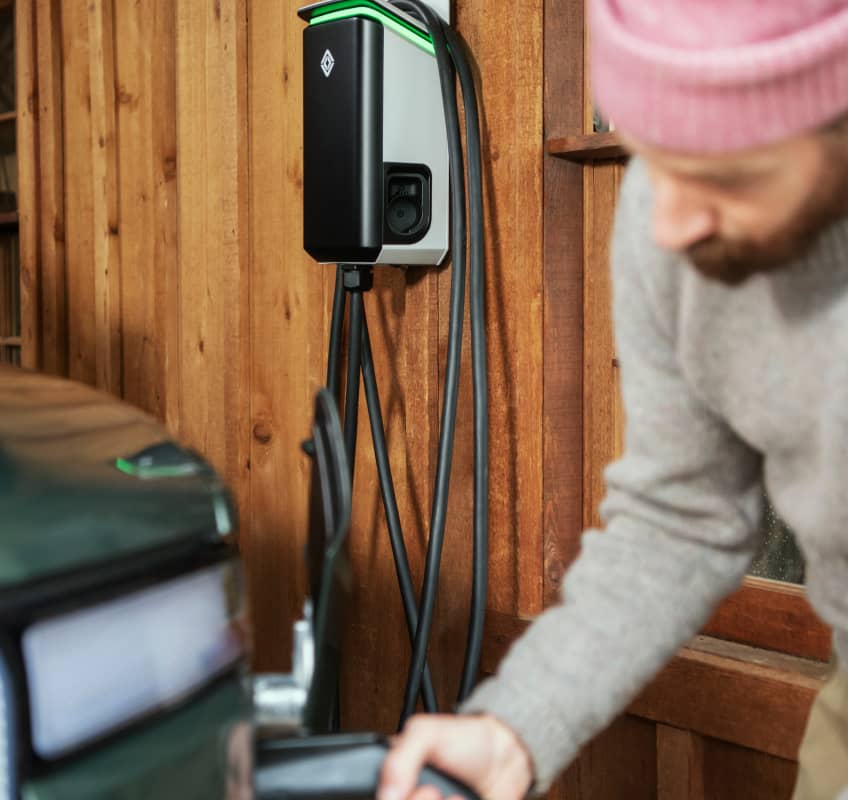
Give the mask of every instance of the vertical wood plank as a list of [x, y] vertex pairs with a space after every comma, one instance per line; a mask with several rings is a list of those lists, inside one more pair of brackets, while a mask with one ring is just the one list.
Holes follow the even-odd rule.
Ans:
[[177, 221], [175, 60], [176, 56], [175, 9], [169, 0], [156, 0], [148, 5], [116, 3], [116, 93], [119, 136], [121, 281], [122, 313], [123, 396], [127, 400], [166, 421], [173, 432], [179, 430], [179, 373], [173, 368], [179, 365], [178, 289], [176, 227]]
[[586, 330], [584, 346], [584, 523], [586, 527], [600, 525], [598, 506], [605, 493], [603, 470], [614, 457], [616, 449], [615, 416], [616, 393], [615, 374], [615, 355], [611, 309], [611, 279], [609, 267], [609, 242], [612, 229], [616, 197], [616, 165], [599, 163], [585, 168], [588, 184], [585, 221], [585, 284], [584, 317]]
[[118, 221], [118, 170], [115, 122], [114, 32], [112, 0], [92, 0], [88, 4], [89, 56], [88, 71], [90, 76], [89, 99], [91, 118], [90, 162], [92, 173], [92, 242], [94, 277], [95, 361], [96, 385], [120, 396], [122, 391], [121, 314], [121, 272]]
[[152, 51], [157, 54], [151, 65], [152, 76], [150, 89], [152, 100], [147, 124], [152, 132], [153, 153], [152, 174], [155, 237], [151, 256], [154, 271], [155, 295], [154, 308], [146, 310], [148, 315], [155, 315], [160, 326], [157, 348], [157, 364], [164, 364], [162, 384], [158, 384], [149, 403], [161, 414], [164, 410], [164, 419], [169, 430], [179, 434], [182, 409], [180, 388], [182, 384], [180, 350], [181, 334], [180, 300], [181, 296], [178, 247], [177, 119], [176, 100], [177, 53], [176, 38], [176, 10], [171, 0], [154, 0], [151, 12], [153, 20]]
[[267, 3], [250, 0], [249, 16], [250, 211], [251, 282], [250, 499], [253, 514], [251, 530], [242, 543], [252, 584], [252, 606], [258, 645], [254, 661], [261, 670], [286, 667], [290, 657], [290, 622], [300, 611], [306, 592], [305, 568], [302, 557], [306, 534], [309, 464], [299, 445], [309, 436], [315, 392], [324, 382], [326, 285], [333, 268], [316, 265], [302, 250], [302, 81], [301, 32], [304, 24], [296, 16], [297, 3]]
[[[621, 388], [619, 364], [616, 351], [613, 361], [613, 383], [614, 391], [613, 424], [613, 458], [619, 458], [624, 453], [624, 439], [626, 419]], [[626, 162], [615, 163], [614, 170], [614, 191], [617, 199], [626, 168]], [[610, 307], [612, 301], [610, 296]]]
[[17, 0], [15, 8], [15, 41], [16, 63], [17, 153], [19, 186], [24, 190], [18, 192], [19, 242], [21, 288], [20, 296], [21, 316], [21, 366], [32, 369], [39, 368], [41, 361], [41, 310], [38, 292], [40, 283], [39, 272], [39, 198], [38, 161], [39, 147], [37, 37], [36, 20], [36, 5], [34, 0]]
[[246, 154], [246, 121], [240, 97], [246, 90], [245, 6], [242, 0], [211, 0], [207, 2], [180, 1], [176, 10], [176, 57], [177, 161], [179, 205], [180, 367], [180, 435], [213, 462], [235, 493], [246, 528], [249, 524], [247, 496], [248, 356], [248, 319], [247, 233], [244, 226], [247, 198]]
[[94, 175], [91, 150], [92, 130], [92, 91], [89, 68], [91, 48], [88, 5], [79, 3], [61, 3], [61, 16], [63, 63], [64, 114], [63, 118], [65, 159], [64, 168], [66, 252], [67, 266], [68, 336], [69, 357], [68, 370], [70, 377], [92, 385], [96, 384], [97, 329], [95, 288], [96, 280], [94, 245]]
[[[579, 759], [566, 777], [566, 783], [571, 782], [573, 794], [566, 796], [568, 800], [619, 800], [624, 797], [630, 800], [655, 800], [657, 796], [657, 757], [655, 724], [629, 715], [622, 715], [583, 749]], [[674, 800], [683, 800], [685, 796], [679, 796]]]
[[797, 777], [797, 764], [793, 761], [783, 759], [715, 739], [704, 739], [704, 800], [724, 800], [731, 798], [743, 797], [747, 800], [790, 800]]
[[[542, 430], [539, 424], [543, 406], [541, 351], [543, 339], [543, 183], [539, 167], [543, 152], [543, 6], [536, 0], [523, 0], [507, 5], [475, 0], [457, 3], [457, 24], [477, 62], [481, 86], [480, 97], [484, 145], [487, 317], [490, 429], [490, 609], [527, 616], [539, 613], [543, 606]], [[457, 467], [453, 490], [455, 507], [467, 507], [459, 538], [462, 547], [446, 552], [446, 564], [468, 565], [471, 549], [471, 479], [472, 451], [470, 346], [463, 352], [466, 388], [459, 410], [465, 424], [457, 429]], [[441, 319], [449, 317], [446, 299], [439, 310]], [[455, 619], [452, 625], [463, 626], [464, 619]], [[447, 587], [452, 576], [445, 574]]]
[[36, 23], [38, 34], [37, 76], [38, 84], [38, 153], [39, 173], [38, 197], [39, 209], [37, 224], [39, 235], [39, 283], [41, 342], [40, 367], [50, 374], [63, 375], [68, 372], [68, 314], [64, 195], [63, 66], [61, 0], [36, 0]]
[[657, 800], [705, 800], [704, 750], [704, 738], [691, 731], [683, 730], [658, 723], [656, 727], [657, 745]]
[[326, 267], [315, 265], [302, 250], [302, 115], [290, 111], [302, 107], [301, 24], [296, 16], [296, 4], [250, 3], [249, 100], [251, 119], [251, 209], [251, 248], [253, 256], [251, 280], [252, 330], [251, 347], [251, 503], [254, 509], [253, 525], [245, 549], [254, 587], [254, 619], [265, 640], [256, 654], [256, 663], [266, 669], [288, 664], [291, 641], [287, 621], [300, 612], [306, 588], [302, 551], [306, 533], [309, 465], [298, 444], [309, 435], [315, 391], [323, 382], [323, 364]]
[[[582, 166], [546, 156], [543, 162], [544, 186], [544, 328], [543, 357], [543, 417], [544, 597], [547, 605], [557, 601], [563, 572], [577, 555], [583, 524], [583, 205]], [[544, 90], [545, 138], [581, 133], [583, 125], [583, 41], [584, 19], [582, 2], [545, 1], [544, 6]]]

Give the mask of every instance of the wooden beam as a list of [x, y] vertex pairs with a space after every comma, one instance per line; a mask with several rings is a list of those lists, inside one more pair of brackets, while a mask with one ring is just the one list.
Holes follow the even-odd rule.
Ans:
[[694, 645], [683, 649], [631, 705], [630, 713], [790, 760], [795, 760], [811, 705], [827, 673], [827, 666], [732, 643], [713, 644], [717, 641], [698, 636]]
[[546, 150], [549, 155], [554, 156], [581, 164], [594, 161], [626, 158], [628, 153], [615, 132], [608, 133], [593, 133], [558, 137], [549, 139], [546, 144]]
[[[700, 636], [684, 647], [644, 690], [628, 709], [628, 713], [791, 760], [796, 759], [810, 707], [831, 668], [826, 664]], [[487, 619], [487, 634], [483, 652], [483, 670], [490, 673], [495, 671], [499, 660], [532, 622], [489, 612]]]
[[705, 634], [771, 650], [775, 650], [800, 657], [829, 661], [832, 649], [831, 630], [818, 616], [807, 601], [804, 587], [767, 579], [748, 577], [741, 588], [726, 599], [718, 608], [704, 630]]

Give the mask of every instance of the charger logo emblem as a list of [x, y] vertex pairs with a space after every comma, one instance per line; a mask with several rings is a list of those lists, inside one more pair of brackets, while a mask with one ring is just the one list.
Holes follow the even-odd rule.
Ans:
[[328, 48], [324, 53], [320, 65], [323, 73], [325, 77], [329, 78], [334, 68], [335, 60], [330, 50]]

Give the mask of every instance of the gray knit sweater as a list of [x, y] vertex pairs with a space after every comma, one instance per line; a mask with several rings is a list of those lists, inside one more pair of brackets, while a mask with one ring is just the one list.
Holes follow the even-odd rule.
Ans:
[[739, 584], [756, 550], [763, 481], [779, 514], [794, 529], [807, 562], [807, 592], [816, 611], [835, 629], [835, 647], [843, 665], [848, 659], [848, 218], [828, 229], [804, 258], [770, 275], [755, 276], [735, 289], [702, 278], [689, 264], [653, 245], [650, 229], [651, 194], [644, 165], [634, 161], [623, 184], [613, 240], [613, 309], [627, 423], [624, 456], [606, 471], [607, 493], [600, 510], [606, 529], [584, 534], [581, 554], [565, 577], [562, 603], [542, 614], [505, 657], [496, 677], [482, 684], [463, 707], [463, 712], [486, 711], [508, 723], [526, 744], [534, 761], [538, 789], [544, 789], [589, 740], [619, 714], [668, 659], [701, 628], [718, 602]]

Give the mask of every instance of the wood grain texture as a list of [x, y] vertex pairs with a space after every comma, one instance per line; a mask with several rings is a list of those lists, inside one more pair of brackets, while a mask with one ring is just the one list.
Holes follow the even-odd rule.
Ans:
[[[536, 0], [523, 0], [507, 5], [477, 0], [464, 0], [456, 4], [456, 25], [474, 55], [479, 73], [484, 145], [488, 362], [490, 426], [490, 608], [522, 615], [539, 613], [543, 606], [542, 430], [539, 424], [543, 407], [543, 365], [540, 361], [543, 345], [543, 178], [540, 168], [543, 152], [543, 5]], [[471, 465], [470, 391], [461, 406], [469, 423], [461, 435], [468, 452], [461, 464]], [[465, 547], [456, 553], [457, 559], [469, 560], [471, 530], [470, 517], [462, 528]], [[471, 484], [458, 479], [453, 496], [470, 496]], [[471, 351], [464, 355], [469, 377]], [[446, 319], [448, 308], [444, 304], [439, 318]]]
[[176, 7], [176, 82], [179, 263], [180, 367], [180, 437], [208, 457], [234, 490], [245, 528], [249, 527], [248, 464], [249, 303], [247, 205], [246, 50], [245, 4], [240, 0], [203, 3], [182, 0]]
[[141, 5], [117, 3], [115, 9], [116, 62], [115, 66], [120, 186], [119, 230], [121, 263], [123, 398], [168, 422], [171, 431], [179, 429], [179, 321], [179, 289], [177, 269], [176, 81], [175, 76], [176, 41], [174, 4], [164, 0]]
[[257, 636], [256, 666], [263, 669], [288, 667], [290, 648], [289, 622], [301, 611], [306, 585], [302, 554], [305, 541], [309, 466], [298, 445], [309, 436], [314, 391], [324, 383], [325, 317], [329, 293], [324, 290], [334, 269], [317, 265], [302, 251], [302, 67], [301, 47], [302, 25], [295, 13], [298, 3], [251, 2], [248, 7], [249, 29], [248, 97], [250, 142], [249, 235], [251, 258], [250, 299], [250, 351], [249, 442], [251, 527], [244, 530], [241, 544], [251, 581], [251, 601]]
[[655, 800], [657, 796], [657, 760], [655, 734], [655, 726], [650, 722], [632, 716], [624, 715], [617, 719], [582, 750], [575, 764], [572, 776], [565, 776], [565, 782], [572, 781], [572, 795], [566, 795], [566, 799], [577, 798], [584, 800], [617, 800], [624, 798], [635, 800]]
[[748, 577], [741, 588], [726, 599], [718, 608], [704, 630], [705, 634], [715, 636], [750, 645], [828, 662], [832, 652], [832, 638], [830, 629], [818, 616], [807, 601], [803, 587], [760, 578]]
[[16, 105], [18, 183], [20, 187], [31, 187], [31, 191], [18, 191], [20, 283], [22, 366], [31, 369], [38, 368], [41, 358], [41, 314], [39, 294], [39, 199], [38, 195], [39, 155], [38, 84], [36, 9], [35, 0], [18, 0], [15, 9]]
[[[816, 676], [801, 672], [800, 659], [769, 664], [774, 656], [739, 645], [725, 644], [725, 653], [688, 648], [682, 651], [645, 690], [631, 707], [631, 712], [649, 719], [683, 728], [785, 759], [795, 760], [811, 705], [823, 682], [824, 675]], [[728, 657], [728, 652], [750, 656], [745, 658]]]
[[[633, 715], [746, 747], [789, 760], [795, 760], [812, 701], [829, 673], [829, 666], [813, 661], [705, 637], [698, 637], [683, 649], [637, 698], [627, 711]], [[484, 672], [494, 672], [508, 649], [532, 622], [491, 612], [487, 617], [488, 636], [483, 653]]]
[[91, 385], [97, 384], [97, 310], [94, 235], [95, 191], [92, 158], [92, 90], [90, 70], [91, 46], [88, 5], [79, 3], [61, 3], [61, 25], [63, 66], [64, 191], [68, 317], [68, 375]]
[[726, 800], [730, 798], [745, 798], [749, 800], [790, 800], [797, 775], [797, 764], [793, 761], [779, 758], [717, 740], [704, 739], [704, 800]]
[[656, 730], [657, 776], [657, 800], [705, 800], [705, 783], [704, 742], [703, 737], [688, 730], [683, 730], [667, 725], [657, 724]]
[[[548, 157], [543, 160], [544, 192], [544, 240], [543, 411], [542, 415], [543, 453], [544, 602], [547, 606], [558, 599], [562, 574], [579, 552], [579, 539], [583, 529], [583, 196], [582, 167]], [[546, 137], [583, 132], [583, 3], [545, 1], [544, 6], [544, 133]]]
[[618, 164], [610, 163], [586, 167], [584, 171], [586, 198], [584, 208], [584, 237], [585, 259], [584, 294], [584, 404], [583, 408], [584, 428], [584, 509], [583, 518], [585, 527], [597, 527], [601, 525], [598, 508], [605, 493], [604, 467], [617, 456], [616, 413], [617, 395], [614, 339], [611, 309], [611, 278], [609, 264], [609, 247], [618, 188]]
[[66, 375], [68, 370], [68, 290], [67, 286], [64, 179], [63, 58], [61, 0], [36, 0], [37, 47], [39, 180], [37, 191], [38, 205], [39, 258], [38, 287], [41, 335], [41, 345], [37, 366], [51, 374]]
[[613, 131], [603, 133], [589, 133], [548, 139], [546, 143], [546, 152], [550, 155], [579, 163], [584, 163], [602, 160], [620, 159], [628, 156], [627, 151], [621, 142], [618, 134]]
[[121, 272], [118, 221], [118, 173], [115, 98], [114, 30], [112, 0], [92, 0], [88, 3], [89, 59], [91, 126], [90, 161], [92, 176], [92, 232], [94, 279], [95, 355], [96, 385], [117, 395], [122, 393], [122, 365]]

